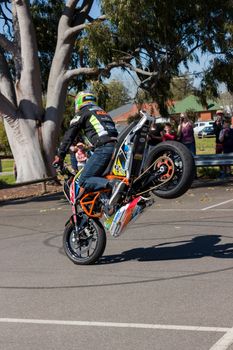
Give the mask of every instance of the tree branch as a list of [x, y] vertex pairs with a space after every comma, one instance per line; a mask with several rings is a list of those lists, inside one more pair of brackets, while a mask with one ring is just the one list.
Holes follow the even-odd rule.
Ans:
[[17, 106], [15, 90], [12, 77], [7, 63], [5, 58], [4, 54], [0, 48], [0, 90], [2, 94], [8, 98], [10, 102], [16, 106]]
[[127, 68], [139, 74], [140, 74], [151, 77], [151, 76], [155, 76], [159, 73], [155, 72], [149, 72], [134, 66], [130, 63], [123, 60], [119, 60], [119, 61], [112, 62], [105, 66], [104, 68], [100, 67], [87, 68], [83, 67], [67, 71], [64, 76], [65, 81], [68, 81], [76, 76], [80, 75], [97, 76], [105, 76], [114, 68], [118, 67]]
[[82, 13], [89, 14], [90, 11], [93, 4], [94, 0], [83, 0], [82, 7], [81, 5], [80, 10]]
[[[95, 19], [90, 19], [92, 20], [88, 23], [84, 23], [77, 25], [73, 27], [70, 27], [66, 32], [65, 37], [68, 38], [71, 36], [76, 35], [82, 31], [83, 30], [90, 26], [94, 23], [101, 22], [105, 20], [106, 20], [106, 16], [104, 15], [101, 16]], [[87, 16], [88, 18], [90, 17], [88, 16]]]
[[15, 52], [15, 50], [13, 42], [12, 42], [6, 38], [3, 34], [0, 34], [0, 45], [4, 50], [8, 52], [13, 53]]
[[81, 7], [77, 8], [76, 7], [78, 3], [78, 0], [68, 0], [64, 11], [60, 21], [63, 27], [66, 26], [64, 27], [70, 28], [72, 24], [77, 25], [84, 23], [87, 15], [88, 15], [93, 4], [93, 0], [83, 0]]

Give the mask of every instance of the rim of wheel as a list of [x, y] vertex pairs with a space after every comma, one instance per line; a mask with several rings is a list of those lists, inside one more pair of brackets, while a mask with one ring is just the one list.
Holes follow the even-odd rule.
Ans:
[[73, 256], [75, 258], [82, 259], [86, 259], [91, 257], [95, 251], [98, 243], [98, 236], [93, 226], [91, 229], [88, 224], [88, 227], [85, 228], [81, 234], [81, 237], [78, 242], [76, 233], [74, 229], [72, 231], [69, 237], [68, 245], [69, 247], [70, 252]]
[[156, 160], [154, 163], [154, 167], [153, 167], [156, 172], [159, 168], [164, 167], [166, 168], [166, 172], [164, 174], [163, 173], [159, 179], [161, 182], [166, 181], [172, 178], [174, 174], [175, 170], [175, 168], [174, 161], [167, 155], [163, 155], [156, 159]]

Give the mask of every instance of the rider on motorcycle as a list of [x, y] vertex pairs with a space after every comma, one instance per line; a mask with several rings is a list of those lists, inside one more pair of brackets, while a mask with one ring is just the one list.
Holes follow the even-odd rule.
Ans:
[[[71, 120], [69, 129], [67, 130], [59, 147], [58, 152], [53, 162], [53, 165], [62, 165], [67, 152], [68, 152], [71, 145], [77, 136], [80, 136], [87, 145], [93, 146], [94, 152], [88, 160], [79, 178], [79, 184], [80, 188], [78, 197], [80, 198], [85, 191], [97, 191], [104, 188], [114, 189], [113, 192], [118, 192], [119, 188], [112, 182], [100, 176], [103, 174], [111, 159], [117, 139], [118, 133], [116, 129], [115, 124], [110, 116], [102, 109], [97, 104], [97, 100], [93, 93], [89, 92], [79, 92], [75, 99], [75, 117]], [[111, 193], [114, 198], [116, 193]]]

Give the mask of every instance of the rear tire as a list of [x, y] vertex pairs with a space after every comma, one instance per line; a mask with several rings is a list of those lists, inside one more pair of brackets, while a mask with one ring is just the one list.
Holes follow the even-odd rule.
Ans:
[[[151, 166], [154, 162], [154, 166], [152, 166], [152, 171], [157, 170], [160, 165], [159, 161], [162, 163], [165, 159], [164, 164], [169, 168], [167, 175], [163, 176], [159, 180], [160, 183], [164, 182], [164, 185], [161, 185], [158, 189], [152, 190], [155, 195], [162, 198], [169, 199], [176, 198], [184, 194], [190, 187], [193, 181], [195, 174], [195, 165], [193, 157], [190, 151], [182, 144], [176, 141], [168, 141], [158, 144], [149, 154], [146, 163], [146, 167]], [[165, 183], [166, 179], [168, 181]]]
[[64, 231], [63, 238], [63, 247], [66, 254], [70, 260], [74, 263], [78, 265], [87, 265], [94, 264], [102, 255], [105, 249], [106, 243], [106, 234], [104, 228], [98, 220], [89, 219], [89, 222], [81, 232], [78, 241], [75, 231], [75, 227], [73, 223], [69, 223], [66, 227]]

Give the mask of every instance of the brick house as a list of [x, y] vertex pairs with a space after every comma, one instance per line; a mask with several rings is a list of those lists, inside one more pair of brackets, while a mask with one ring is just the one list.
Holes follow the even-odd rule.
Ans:
[[194, 111], [197, 115], [197, 120], [206, 121], [214, 119], [216, 111], [221, 107], [215, 102], [211, 100], [207, 100], [207, 106], [203, 106], [198, 102], [198, 98], [194, 95], [190, 95], [180, 101], [173, 101], [171, 100], [167, 102], [170, 118], [163, 118], [160, 114], [157, 103], [142, 103], [144, 104], [129, 103], [109, 112], [111, 116], [116, 124], [127, 124], [127, 119], [131, 116], [133, 116], [139, 112], [139, 110], [146, 110], [150, 115], [154, 116], [157, 122], [165, 123], [166, 121], [175, 120], [178, 118], [180, 114], [190, 110]]
[[161, 117], [158, 109], [158, 105], [155, 103], [147, 103], [139, 104], [133, 103], [129, 103], [127, 104], [122, 106], [116, 109], [109, 112], [108, 112], [113, 119], [116, 124], [127, 124], [127, 122], [128, 118], [137, 114], [140, 110], [144, 110], [148, 112], [150, 115], [154, 116], [158, 123], [159, 122], [164, 122], [168, 121], [168, 118], [163, 118]]

